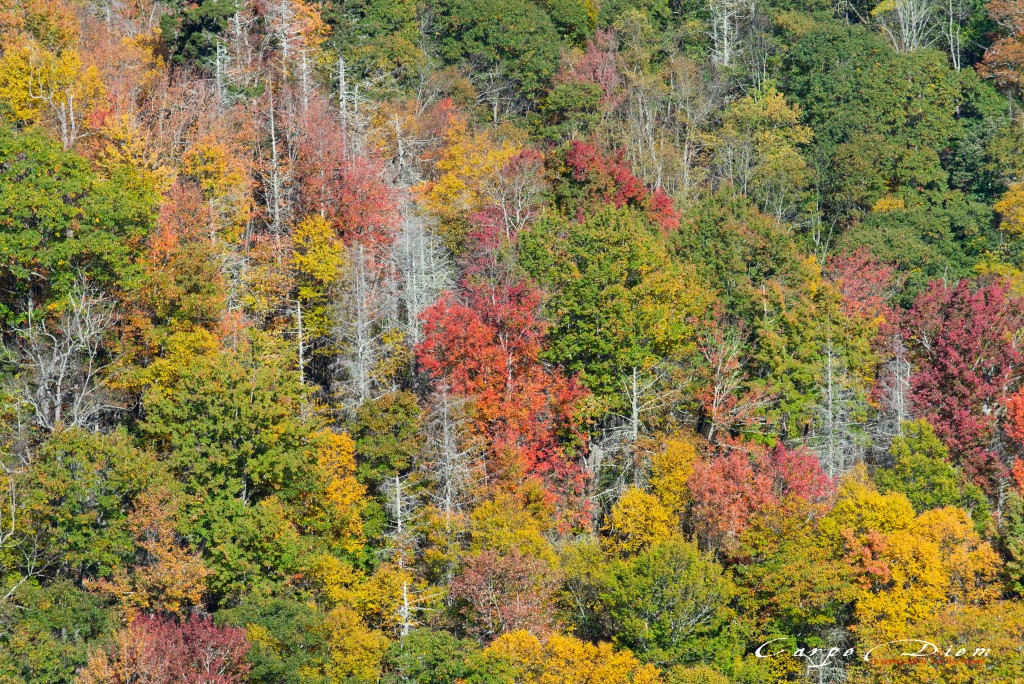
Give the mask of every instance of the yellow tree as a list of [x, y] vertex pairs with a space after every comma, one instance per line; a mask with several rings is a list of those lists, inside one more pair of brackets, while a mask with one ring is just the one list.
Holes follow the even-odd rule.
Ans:
[[915, 517], [909, 500], [901, 493], [879, 494], [860, 465], [843, 484], [833, 511], [821, 521], [821, 529], [837, 546], [858, 577], [860, 586], [855, 611], [859, 623], [857, 630], [863, 643], [870, 641], [882, 642], [899, 638], [915, 638], [944, 611], [958, 607], [986, 604], [1000, 595], [998, 582], [999, 564], [995, 551], [979, 537], [965, 511], [952, 507], [929, 510]]
[[543, 644], [536, 636], [524, 631], [517, 631], [499, 637], [483, 652], [487, 661], [508, 663], [516, 681], [522, 684], [658, 684], [662, 681], [658, 672], [652, 665], [643, 665], [627, 650], [617, 651], [607, 641], [595, 645], [569, 636], [554, 634]]
[[357, 552], [362, 546], [363, 540], [361, 512], [367, 489], [355, 478], [354, 442], [348, 434], [335, 432], [325, 429], [310, 435], [310, 442], [315, 454], [317, 486], [310, 489], [303, 502], [303, 511], [299, 519], [300, 524], [349, 553]]
[[519, 136], [514, 131], [502, 140], [497, 140], [490, 130], [472, 131], [463, 120], [456, 123], [445, 134], [445, 148], [435, 167], [437, 176], [434, 180], [423, 183], [416, 187], [428, 208], [445, 222], [445, 230], [450, 238], [459, 239], [466, 220], [470, 215], [497, 200], [502, 171], [522, 149], [516, 140]]
[[667, 437], [662, 448], [651, 456], [651, 473], [650, 478], [652, 490], [671, 513], [677, 517], [683, 514], [689, 501], [688, 487], [693, 471], [693, 466], [698, 457], [694, 436], [677, 433]]
[[609, 513], [603, 529], [607, 535], [604, 540], [606, 549], [613, 554], [628, 556], [648, 549], [669, 538], [678, 525], [678, 521], [656, 496], [634, 487], [625, 492]]
[[8, 103], [17, 120], [27, 123], [49, 123], [54, 125], [65, 149], [69, 149], [86, 133], [88, 113], [103, 101], [104, 87], [98, 71], [94, 66], [83, 67], [78, 52], [72, 48], [55, 51], [27, 38], [5, 49], [0, 65], [0, 98]]
[[197, 141], [182, 156], [183, 174], [197, 183], [210, 207], [214, 217], [212, 231], [230, 241], [239, 239], [254, 210], [250, 193], [251, 179], [251, 163], [244, 158], [244, 154], [229, 141], [209, 135]]
[[330, 306], [332, 301], [333, 288], [338, 284], [345, 261], [344, 246], [336, 232], [325, 218], [318, 214], [306, 218], [295, 227], [292, 234], [292, 263], [297, 283], [296, 319], [298, 324], [300, 357], [304, 356], [305, 349], [330, 336], [333, 325]]
[[965, 510], [951, 506], [923, 512], [915, 521], [914, 531], [937, 546], [943, 571], [949, 579], [947, 601], [953, 605], [983, 604], [997, 599], [1001, 593], [999, 582], [1000, 560], [998, 555], [989, 543], [982, 540]]
[[407, 571], [388, 565], [383, 566], [370, 578], [333, 555], [323, 554], [312, 559], [306, 573], [311, 583], [317, 604], [326, 614], [325, 620], [318, 628], [328, 646], [328, 657], [320, 674], [332, 682], [377, 682], [380, 672], [380, 663], [391, 641], [388, 634], [397, 634], [401, 628], [399, 610], [403, 586], [411, 583], [412, 579]]

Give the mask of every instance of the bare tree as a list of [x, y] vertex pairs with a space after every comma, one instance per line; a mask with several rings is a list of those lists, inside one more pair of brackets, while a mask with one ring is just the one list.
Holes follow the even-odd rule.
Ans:
[[710, 0], [710, 28], [709, 32], [712, 44], [712, 50], [711, 55], [713, 63], [721, 67], [731, 67], [734, 62], [739, 51], [739, 22], [743, 7], [742, 0]]
[[[278, 122], [281, 117], [272, 82], [268, 87], [267, 143], [269, 147], [269, 157], [262, 172], [264, 190], [263, 194], [272, 232], [279, 236], [284, 234], [289, 217], [289, 210], [291, 206], [290, 197], [292, 146], [288, 145], [288, 130], [282, 131]], [[287, 123], [291, 117], [283, 117]]]
[[[24, 463], [7, 463], [0, 459], [0, 507], [0, 551], [7, 555], [17, 551], [21, 544], [18, 535], [18, 520], [21, 513], [17, 487], [17, 479], [24, 473]], [[5, 584], [0, 584], [0, 606], [7, 602], [16, 592], [19, 587], [31, 577], [32, 573], [16, 573], [11, 576], [0, 579]]]
[[487, 105], [491, 112], [492, 124], [496, 126], [500, 121], [502, 114], [506, 114], [513, 108], [515, 91], [514, 84], [497, 69], [491, 69], [484, 71], [478, 71], [474, 69], [471, 74], [478, 93], [477, 100], [477, 105]]
[[441, 292], [451, 285], [451, 266], [446, 252], [441, 241], [429, 227], [426, 218], [417, 212], [411, 203], [405, 203], [402, 208], [403, 217], [400, 230], [392, 247], [392, 260], [398, 275], [398, 284], [402, 319], [407, 343], [413, 347], [421, 342], [421, 314], [436, 301]]
[[[817, 423], [808, 441], [818, 457], [825, 474], [832, 478], [842, 476], [864, 457], [864, 446], [855, 417], [858, 401], [857, 393], [851, 388], [842, 350], [829, 329], [826, 333], [821, 385], [821, 396], [817, 409]], [[861, 425], [866, 421], [866, 416], [862, 416]]]
[[18, 346], [22, 371], [14, 380], [16, 396], [30, 409], [35, 424], [46, 430], [68, 427], [98, 428], [102, 414], [111, 409], [101, 375], [109, 364], [104, 344], [116, 320], [114, 305], [107, 297], [79, 281], [59, 319], [53, 322], [40, 321], [30, 308], [25, 325], [15, 330], [21, 342]]
[[382, 336], [392, 319], [388, 314], [387, 284], [383, 279], [368, 246], [358, 243], [349, 250], [348, 259], [335, 308], [335, 323], [334, 332], [341, 350], [336, 363], [339, 374], [337, 383], [340, 395], [355, 406], [373, 398], [377, 387], [375, 371], [385, 352]]
[[424, 604], [435, 602], [439, 597], [439, 592], [426, 592], [415, 589], [408, 580], [403, 580], [402, 589], [402, 599], [396, 611], [401, 637], [407, 636], [411, 630], [422, 623], [415, 617], [417, 613], [432, 612], [436, 609], [426, 607]]
[[384, 480], [380, 488], [383, 499], [392, 527], [393, 536], [400, 541], [408, 532], [410, 523], [413, 519], [420, 503], [409, 475], [401, 475], [397, 474]]
[[891, 358], [882, 368], [879, 379], [879, 387], [881, 391], [881, 405], [874, 432], [874, 447], [876, 455], [884, 459], [888, 457], [889, 449], [893, 438], [902, 434], [902, 424], [912, 418], [910, 399], [910, 380], [912, 368], [907, 356], [907, 352], [901, 336], [895, 334], [891, 341]]
[[963, 31], [964, 25], [970, 18], [972, 13], [975, 9], [975, 0], [937, 0], [937, 7], [939, 19], [938, 23], [940, 32], [946, 44], [954, 69], [958, 71], [962, 70], [963, 57], [962, 53], [963, 47]]
[[887, 37], [897, 52], [908, 53], [927, 47], [934, 41], [935, 17], [936, 9], [934, 0], [885, 0], [871, 11], [882, 31]]
[[449, 531], [453, 530], [455, 518], [468, 503], [474, 478], [473, 460], [479, 452], [479, 445], [469, 438], [467, 420], [464, 415], [466, 401], [451, 396], [448, 388], [442, 385], [437, 392], [426, 422], [427, 448], [420, 466], [431, 483], [431, 500], [444, 517]]
[[513, 236], [521, 232], [537, 214], [542, 204], [541, 196], [544, 190], [543, 158], [539, 155], [534, 156], [521, 156], [510, 163], [498, 177], [489, 193], [493, 197], [498, 208], [501, 212], [506, 239], [511, 240]]
[[47, 565], [46, 556], [50, 546], [38, 533], [27, 529], [24, 523], [27, 509], [19, 491], [19, 483], [27, 475], [32, 453], [30, 448], [32, 428], [25, 420], [26, 416], [21, 412], [15, 412], [14, 420], [6, 423], [0, 451], [0, 553], [10, 561], [0, 579], [0, 607], [14, 597], [20, 587], [41, 573]]

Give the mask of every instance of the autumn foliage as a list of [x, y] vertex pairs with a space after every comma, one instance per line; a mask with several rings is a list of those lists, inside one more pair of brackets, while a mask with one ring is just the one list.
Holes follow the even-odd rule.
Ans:
[[[1024, 1], [763, 2], [634, 0], [0, 0], [0, 684], [684, 684], [1024, 682], [1024, 114]], [[900, 655], [909, 638], [937, 648], [927, 659]]]

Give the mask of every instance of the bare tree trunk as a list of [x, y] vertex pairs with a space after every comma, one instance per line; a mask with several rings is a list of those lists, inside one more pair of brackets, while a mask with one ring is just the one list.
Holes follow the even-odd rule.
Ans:
[[459, 414], [463, 408], [463, 401], [452, 398], [447, 387], [442, 384], [435, 396], [435, 400], [427, 421], [428, 448], [425, 461], [422, 466], [432, 484], [432, 500], [446, 520], [446, 528], [451, 532], [454, 527], [454, 519], [467, 503], [472, 483], [472, 460], [478, 448], [466, 437], [467, 432], [466, 419]]
[[712, 45], [712, 62], [721, 67], [728, 67], [732, 66], [738, 47], [738, 31], [739, 3], [735, 0], [710, 0], [710, 34]]
[[80, 427], [97, 430], [102, 413], [113, 408], [106, 400], [101, 374], [109, 364], [103, 361], [105, 340], [116, 320], [113, 304], [105, 297], [80, 282], [69, 298], [67, 307], [58, 320], [50, 324], [38, 321], [30, 307], [27, 323], [17, 331], [20, 340], [19, 353], [24, 372], [15, 379], [14, 393], [30, 408], [36, 425], [48, 431], [64, 427]]
[[421, 314], [436, 301], [440, 294], [451, 285], [451, 267], [441, 241], [428, 227], [425, 219], [417, 214], [411, 204], [403, 206], [403, 219], [400, 231], [393, 246], [392, 258], [399, 276], [401, 305], [404, 312], [405, 338], [413, 348], [422, 341]]
[[831, 478], [839, 477], [851, 469], [863, 456], [863, 446], [858, 440], [853, 420], [857, 398], [850, 384], [841, 349], [836, 346], [830, 325], [826, 332], [820, 401], [818, 407], [818, 419], [809, 441], [821, 463], [823, 472]]

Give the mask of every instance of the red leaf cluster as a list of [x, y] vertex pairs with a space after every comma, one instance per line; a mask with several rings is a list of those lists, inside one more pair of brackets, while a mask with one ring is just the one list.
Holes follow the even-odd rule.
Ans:
[[512, 549], [508, 554], [500, 554], [493, 550], [487, 550], [469, 559], [458, 576], [452, 581], [450, 595], [458, 604], [462, 603], [462, 614], [467, 618], [470, 634], [488, 640], [512, 631], [525, 630], [542, 637], [551, 631], [553, 622], [552, 609], [557, 579], [543, 562]]
[[399, 222], [397, 192], [382, 180], [383, 167], [376, 159], [363, 155], [349, 153], [346, 137], [326, 101], [316, 98], [299, 120], [300, 133], [296, 146], [295, 171], [302, 215], [320, 214], [328, 220], [346, 242], [389, 243]]
[[136, 682], [151, 684], [176, 684], [182, 682], [201, 684], [240, 684], [246, 681], [250, 667], [246, 659], [250, 646], [245, 637], [245, 630], [232, 627], [216, 627], [211, 619], [194, 615], [184, 622], [169, 617], [145, 616], [136, 619], [119, 636], [108, 657], [92, 661], [81, 677], [86, 682], [100, 681], [112, 684], [128, 684]]
[[753, 516], [772, 510], [790, 496], [812, 503], [822, 502], [833, 494], [834, 484], [821, 470], [819, 460], [805, 448], [791, 450], [780, 444], [770, 451], [763, 446], [737, 441], [724, 440], [718, 449], [719, 453], [695, 463], [692, 481], [700, 484], [691, 491], [694, 502], [693, 515], [698, 534], [716, 548], [725, 549], [732, 547]]
[[621, 150], [611, 155], [601, 152], [595, 145], [575, 140], [567, 150], [566, 161], [571, 180], [582, 185], [584, 203], [576, 209], [582, 215], [590, 204], [597, 202], [613, 204], [617, 207], [629, 206], [645, 212], [653, 223], [666, 232], [678, 228], [680, 224], [680, 215], [675, 209], [671, 198], [660, 189], [651, 191], [632, 171]]
[[963, 465], [966, 474], [991, 492], [1006, 472], [996, 448], [997, 430], [1006, 400], [1015, 388], [1022, 360], [1016, 333], [1024, 323], [1024, 302], [1011, 294], [1008, 285], [997, 283], [976, 287], [965, 281], [952, 285], [936, 281], [919, 295], [905, 318], [904, 329], [917, 369], [911, 377], [912, 403], [934, 428], [937, 435], [949, 446], [953, 458]]
[[623, 81], [618, 69], [617, 58], [617, 38], [612, 30], [598, 30], [594, 38], [587, 41], [586, 49], [582, 55], [574, 59], [566, 59], [561, 69], [554, 79], [556, 83], [584, 83], [598, 85], [602, 91], [601, 111], [611, 111], [624, 101], [625, 97], [620, 91]]
[[461, 303], [449, 292], [423, 314], [425, 339], [417, 349], [417, 362], [434, 380], [448, 386], [454, 394], [472, 399], [475, 407], [474, 425], [496, 459], [491, 466], [494, 475], [505, 481], [525, 475], [554, 479], [572, 492], [582, 487], [582, 474], [578, 466], [566, 458], [562, 441], [567, 437], [582, 438], [575, 406], [585, 393], [574, 380], [543, 364], [540, 357], [546, 326], [537, 315], [541, 293], [523, 283], [506, 286], [466, 285]]

